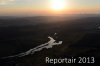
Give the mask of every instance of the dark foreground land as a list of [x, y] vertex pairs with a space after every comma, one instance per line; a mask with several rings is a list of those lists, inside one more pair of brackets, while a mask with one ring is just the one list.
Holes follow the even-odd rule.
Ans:
[[[87, 16], [89, 17], [76, 17], [78, 18], [72, 17], [33, 17], [15, 18], [0, 18], [0, 58], [8, 56], [17, 54], [23, 52], [24, 52], [41, 44], [46, 43], [49, 39], [46, 37], [51, 36], [54, 38], [58, 41], [62, 40], [63, 42], [63, 44], [62, 45], [54, 46], [53, 48], [49, 49], [43, 49], [42, 51], [38, 52], [37, 51], [34, 55], [30, 55], [23, 57], [19, 58], [5, 59], [1, 59], [0, 62], [0, 66], [62, 66], [60, 65], [65, 66], [83, 66], [87, 64], [54, 64], [49, 64], [45, 63], [45, 59], [46, 57], [55, 58], [59, 58], [80, 57], [95, 57], [95, 63], [90, 65], [94, 65], [99, 64], [100, 60], [100, 16], [91, 17]], [[58, 33], [57, 34], [55, 37], [54, 33]]]

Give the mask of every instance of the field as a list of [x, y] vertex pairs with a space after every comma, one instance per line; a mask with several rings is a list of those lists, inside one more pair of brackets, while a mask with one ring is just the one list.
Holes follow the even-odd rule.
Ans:
[[[44, 43], [48, 42], [48, 36], [50, 36], [54, 38], [57, 42], [59, 41], [63, 41], [63, 44], [56, 46], [51, 47], [53, 48], [47, 49], [43, 49], [43, 50], [32, 55], [28, 55], [20, 58], [16, 58], [2, 59], [0, 61], [0, 66], [62, 66], [60, 65], [66, 66], [64, 65], [73, 66], [80, 66], [79, 64], [46, 64], [45, 61], [45, 57], [55, 58], [78, 57], [95, 57], [95, 61], [97, 61], [93, 64], [99, 64], [100, 56], [100, 16], [81, 16], [75, 17], [69, 16], [71, 17], [53, 16], [41, 16], [39, 17], [23, 17], [17, 18], [19, 17], [14, 18], [10, 18], [4, 17], [0, 18], [0, 58], [4, 57], [18, 54], [24, 52], [28, 50]], [[84, 66], [84, 64], [81, 64], [81, 66]], [[57, 33], [56, 34], [56, 35], [53, 34]]]

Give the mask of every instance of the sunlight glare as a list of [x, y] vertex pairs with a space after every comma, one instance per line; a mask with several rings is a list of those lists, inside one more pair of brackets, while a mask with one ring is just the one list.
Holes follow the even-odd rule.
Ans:
[[52, 10], [61, 11], [59, 10], [64, 10], [66, 8], [66, 4], [67, 4], [65, 0], [51, 0], [51, 5], [50, 5]]

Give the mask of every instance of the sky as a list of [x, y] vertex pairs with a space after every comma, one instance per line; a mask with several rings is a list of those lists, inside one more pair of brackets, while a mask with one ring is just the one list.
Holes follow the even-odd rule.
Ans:
[[100, 14], [100, 0], [67, 0], [63, 1], [68, 5], [66, 5], [64, 10], [61, 11], [57, 10], [59, 11], [55, 11], [55, 10], [50, 8], [51, 4], [51, 0], [0, 0], [0, 14], [1, 16], [12, 15], [16, 15], [14, 16], [19, 15], [49, 15], [53, 14], [52, 15], [56, 13], [57, 14], [78, 14], [76, 13], [80, 14], [84, 14], [86, 13], [93, 14]]

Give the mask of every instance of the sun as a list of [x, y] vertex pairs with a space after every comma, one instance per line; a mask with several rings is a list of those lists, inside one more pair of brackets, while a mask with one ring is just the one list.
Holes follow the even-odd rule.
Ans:
[[51, 5], [50, 6], [52, 10], [59, 11], [64, 10], [66, 7], [66, 1], [64, 0], [51, 0]]

